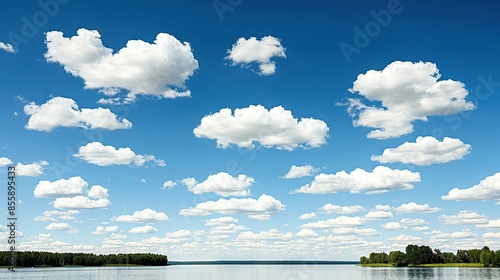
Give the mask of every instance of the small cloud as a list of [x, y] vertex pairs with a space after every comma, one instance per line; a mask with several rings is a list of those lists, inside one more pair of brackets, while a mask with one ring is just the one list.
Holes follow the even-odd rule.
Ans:
[[10, 53], [15, 53], [17, 52], [11, 44], [7, 43], [0, 42], [0, 49], [6, 51]]
[[499, 172], [491, 176], [489, 176], [484, 179], [478, 184], [474, 186], [467, 189], [461, 189], [455, 188], [449, 191], [448, 195], [443, 195], [442, 198], [444, 200], [469, 201], [492, 200], [496, 200], [500, 199], [500, 172]]
[[69, 98], [59, 97], [54, 97], [42, 105], [38, 105], [32, 102], [24, 106], [24, 112], [30, 116], [28, 122], [25, 126], [26, 129], [31, 130], [44, 131], [49, 132], [58, 127], [78, 127], [86, 129], [106, 129], [110, 130], [123, 129], [131, 129], [132, 123], [126, 119], [120, 118], [115, 115], [108, 108], [94, 108], [96, 109], [85, 108], [79, 109], [75, 101]]
[[288, 179], [306, 177], [313, 176], [314, 173], [319, 171], [319, 168], [315, 168], [312, 166], [308, 164], [308, 165], [301, 166], [297, 166], [293, 165], [292, 166], [288, 172], [283, 177], [283, 178]]
[[147, 225], [145, 226], [132, 228], [129, 232], [129, 233], [140, 234], [148, 234], [153, 233], [158, 231], [157, 229], [149, 225]]
[[162, 188], [160, 189], [168, 189], [166, 188], [170, 189], [177, 185], [177, 183], [171, 180], [166, 181], [164, 182]]
[[281, 44], [280, 39], [270, 36], [266, 36], [260, 39], [251, 36], [249, 39], [239, 38], [229, 51], [227, 49], [228, 56], [225, 58], [231, 61], [233, 66], [240, 64], [243, 66], [253, 63], [258, 63], [259, 69], [258, 74], [265, 76], [274, 74], [276, 70], [275, 62], [271, 60], [274, 57], [279, 57], [286, 58], [285, 49]]
[[162, 212], [158, 212], [152, 209], [148, 208], [139, 211], [135, 211], [132, 215], [123, 215], [116, 217], [112, 217], [113, 222], [114, 221], [121, 222], [126, 222], [139, 223], [146, 222], [165, 221], [169, 220], [168, 216], [164, 213]]
[[385, 149], [382, 155], [374, 156], [370, 157], [372, 161], [377, 161], [381, 163], [389, 163], [400, 162], [406, 164], [413, 164], [422, 166], [426, 166], [439, 163], [445, 163], [450, 161], [463, 159], [464, 156], [470, 153], [471, 145], [465, 144], [460, 140], [446, 137], [441, 142], [431, 136], [427, 136], [425, 137], [417, 137], [416, 142], [406, 142], [398, 147], [391, 149]]
[[101, 166], [118, 165], [133, 165], [139, 167], [143, 167], [145, 163], [150, 162], [154, 165], [162, 167], [166, 166], [165, 161], [157, 159], [152, 155], [138, 155], [129, 148], [116, 148], [110, 145], [106, 146], [99, 142], [93, 142], [79, 148], [78, 153], [73, 155], [89, 163]]
[[142, 183], [146, 184], [147, 183], [146, 179], [143, 178], [139, 181]]
[[299, 219], [302, 220], [316, 219], [317, 217], [317, 216], [315, 212], [310, 212], [312, 213], [306, 213], [299, 216]]
[[414, 202], [411, 202], [407, 204], [403, 204], [400, 206], [395, 208], [395, 210], [398, 214], [415, 213], [433, 213], [441, 211], [441, 209], [437, 207], [431, 207], [427, 204], [425, 204], [421, 205]]

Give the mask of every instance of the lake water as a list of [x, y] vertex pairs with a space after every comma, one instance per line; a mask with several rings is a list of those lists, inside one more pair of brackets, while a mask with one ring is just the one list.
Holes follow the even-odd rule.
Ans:
[[180, 280], [200, 280], [204, 279], [223, 280], [227, 279], [236, 280], [247, 280], [254, 279], [263, 280], [267, 279], [276, 280], [314, 280], [331, 279], [348, 280], [416, 280], [438, 279], [451, 280], [459, 279], [468, 280], [477, 280], [500, 279], [500, 269], [478, 268], [379, 268], [360, 267], [353, 265], [178, 265], [165, 267], [94, 267], [52, 268], [27, 268], [19, 269], [14, 273], [4, 269], [0, 269], [0, 279], [59, 280], [112, 280], [116, 279], [123, 280], [155, 280], [159, 279]]

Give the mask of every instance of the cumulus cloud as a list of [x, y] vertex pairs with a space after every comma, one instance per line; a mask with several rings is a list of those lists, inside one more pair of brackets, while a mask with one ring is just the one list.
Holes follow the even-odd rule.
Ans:
[[147, 226], [137, 227], [135, 227], [131, 229], [130, 229], [129, 233], [140, 234], [148, 234], [153, 233], [158, 231], [157, 229], [149, 225], [145, 225]]
[[84, 196], [76, 196], [74, 197], [60, 197], [56, 198], [53, 204], [54, 208], [65, 209], [89, 209], [102, 208], [106, 208], [111, 205], [110, 200], [105, 198], [101, 199], [94, 200]]
[[53, 231], [65, 231], [70, 234], [74, 234], [79, 232], [75, 229], [70, 226], [69, 224], [65, 223], [51, 223], [45, 227], [45, 229]]
[[400, 220], [400, 222], [401, 224], [407, 226], [419, 226], [428, 224], [425, 220], [421, 219], [414, 219], [404, 218]]
[[296, 190], [291, 193], [326, 194], [341, 192], [360, 193], [365, 193], [369, 194], [376, 193], [384, 193], [393, 190], [406, 190], [414, 188], [414, 183], [420, 182], [420, 174], [417, 172], [413, 172], [406, 170], [391, 169], [384, 166], [376, 166], [371, 173], [358, 168], [350, 173], [344, 171], [340, 171], [335, 174], [318, 174], [311, 183], [307, 184]]
[[491, 176], [489, 176], [484, 179], [478, 184], [466, 189], [461, 189], [455, 188], [449, 191], [448, 195], [443, 195], [442, 198], [444, 200], [469, 201], [480, 200], [496, 200], [500, 199], [500, 172], [499, 172]]
[[234, 224], [239, 222], [238, 220], [234, 218], [229, 216], [225, 216], [225, 217], [214, 218], [206, 221], [205, 224], [205, 226], [220, 226], [230, 224]]
[[440, 163], [444, 163], [461, 159], [470, 152], [471, 145], [462, 143], [462, 140], [445, 137], [442, 142], [431, 136], [426, 136], [424, 137], [417, 137], [416, 142], [406, 142], [398, 147], [390, 149], [385, 149], [382, 155], [375, 155], [371, 157], [371, 160], [383, 163], [389, 163], [400, 162], [406, 164], [412, 164], [424, 166]]
[[79, 147], [78, 153], [73, 155], [89, 163], [101, 166], [118, 165], [132, 165], [140, 167], [144, 166], [148, 162], [154, 165], [162, 166], [166, 166], [165, 162], [152, 155], [138, 155], [128, 147], [124, 148], [116, 148], [110, 145], [106, 146], [99, 142], [91, 142], [84, 146]]
[[397, 222], [387, 222], [389, 223], [382, 224], [381, 227], [387, 230], [396, 230], [405, 229], [405, 227], [399, 223]]
[[296, 235], [300, 237], [317, 237], [318, 235], [317, 233], [310, 229], [301, 229]]
[[271, 229], [267, 231], [262, 231], [259, 233], [254, 233], [250, 231], [242, 232], [236, 237], [236, 240], [287, 240], [292, 238], [293, 234], [289, 232], [287, 233], [281, 233], [279, 230], [275, 229]]
[[212, 211], [222, 214], [245, 214], [249, 215], [249, 218], [262, 220], [269, 219], [271, 214], [274, 214], [284, 210], [286, 206], [278, 200], [271, 196], [263, 194], [256, 200], [251, 198], [239, 199], [241, 198], [222, 199], [222, 198], [216, 201], [209, 201], [200, 203], [193, 207], [180, 210], [179, 215], [186, 216], [203, 216], [210, 215]]
[[366, 210], [363, 206], [359, 205], [347, 206], [333, 205], [329, 203], [317, 209], [323, 214], [351, 214], [364, 211]]
[[351, 234], [360, 235], [371, 236], [376, 235], [380, 235], [380, 233], [376, 230], [372, 228], [367, 228], [347, 227], [341, 227], [339, 228], [333, 228], [332, 231], [333, 233], [341, 235]]
[[75, 101], [69, 98], [59, 97], [54, 97], [42, 105], [38, 105], [32, 102], [24, 106], [24, 112], [30, 116], [25, 128], [29, 130], [45, 131], [49, 132], [58, 127], [78, 127], [86, 129], [106, 129], [110, 130], [123, 129], [131, 129], [132, 123], [126, 119], [119, 118], [108, 109], [102, 108], [97, 108], [93, 109], [85, 108], [80, 109]]
[[395, 210], [398, 214], [415, 213], [433, 213], [441, 211], [441, 209], [437, 207], [431, 207], [427, 204], [425, 204], [421, 205], [414, 202], [409, 202], [411, 203], [403, 204], [400, 206], [395, 208]]
[[16, 168], [16, 175], [18, 176], [22, 176], [37, 177], [43, 175], [44, 166], [48, 166], [50, 164], [46, 161], [40, 161], [38, 162], [34, 162], [30, 164], [27, 164], [17, 163]]
[[14, 164], [13, 163], [9, 158], [4, 157], [0, 157], [0, 167], [4, 167], [10, 165]]
[[325, 122], [311, 118], [302, 118], [300, 121], [292, 115], [291, 111], [285, 109], [281, 106], [275, 107], [269, 110], [260, 105], [251, 105], [246, 108], [235, 109], [233, 114], [230, 108], [225, 108], [216, 113], [203, 117], [199, 126], [192, 131], [199, 138], [216, 139], [218, 148], [227, 148], [233, 144], [239, 147], [250, 148], [254, 147], [255, 142], [266, 148], [274, 148], [292, 151], [298, 148], [314, 148], [325, 144], [329, 129]]
[[47, 197], [59, 197], [79, 195], [83, 194], [88, 187], [88, 183], [78, 176], [67, 179], [62, 179], [51, 182], [47, 180], [43, 180], [39, 182], [35, 188], [34, 193], [34, 198]]
[[477, 228], [484, 229], [489, 229], [500, 228], [500, 219], [495, 219], [497, 220], [487, 220], [489, 221], [485, 224], [480, 224], [476, 225]]
[[6, 43], [0, 42], [0, 49], [6, 51], [10, 53], [15, 53], [16, 51], [12, 45], [8, 43]]
[[108, 98], [103, 100], [103, 103], [118, 103], [122, 102], [121, 96], [117, 96], [122, 89], [128, 92], [123, 102], [134, 102], [138, 95], [147, 95], [159, 98], [167, 98], [186, 97], [190, 96], [190, 91], [186, 89], [185, 83], [198, 67], [198, 63], [194, 56], [190, 45], [186, 42], [182, 43], [173, 36], [165, 33], [159, 33], [152, 44], [141, 40], [129, 40], [125, 46], [114, 54], [112, 49], [105, 47], [102, 43], [100, 33], [95, 30], [81, 29], [77, 30], [77, 35], [72, 37], [64, 37], [61, 31], [51, 31], [46, 33], [46, 43], [48, 51], [45, 55], [47, 61], [61, 64], [67, 72], [76, 77], [80, 77], [84, 80], [86, 89], [98, 89]]
[[446, 216], [448, 215], [443, 215], [439, 216], [439, 219], [442, 224], [447, 225], [453, 225], [480, 224], [484, 224], [488, 223], [488, 218], [484, 215], [482, 215], [472, 211], [461, 211], [456, 215]]
[[393, 218], [393, 214], [389, 211], [381, 211], [377, 210], [375, 211], [370, 211], [366, 214], [363, 217], [364, 220], [369, 220], [367, 221], [373, 220], [377, 220]]
[[499, 239], [500, 237], [500, 232], [495, 232], [497, 233], [485, 233], [483, 234], [483, 238], [488, 239]]
[[59, 211], [55, 210], [51, 210], [49, 211], [44, 211], [41, 216], [39, 216], [35, 217], [34, 221], [45, 221], [43, 222], [50, 221], [57, 221], [57, 219], [68, 220], [73, 220], [77, 219], [73, 216], [80, 213], [78, 210]]
[[105, 188], [99, 185], [96, 185], [92, 186], [87, 195], [88, 197], [98, 199], [104, 199], [109, 198], [108, 189]]
[[[476, 108], [472, 103], [465, 100], [468, 94], [464, 84], [458, 81], [450, 80], [439, 80], [441, 76], [437, 67], [434, 63], [395, 61], [388, 65], [382, 71], [371, 70], [359, 75], [349, 91], [360, 96], [356, 98], [350, 98], [348, 111], [353, 118], [353, 125], [374, 128], [367, 136], [371, 138], [381, 139], [394, 138], [413, 132], [413, 121], [427, 121], [428, 116], [449, 115]], [[359, 97], [363, 97], [369, 102], [381, 102], [381, 107], [363, 104]]]
[[219, 173], [211, 175], [203, 182], [199, 183], [193, 178], [188, 178], [181, 180], [181, 183], [185, 185], [189, 191], [195, 194], [202, 194], [208, 192], [212, 192], [217, 194], [217, 195], [226, 197], [229, 196], [249, 196], [250, 192], [249, 187], [254, 183], [254, 179], [243, 174], [241, 174], [236, 177], [234, 177], [227, 173], [223, 172], [219, 172]]
[[117, 217], [113, 217], [112, 221], [123, 222], [146, 223], [150, 222], [161, 221], [166, 221], [169, 219], [167, 215], [166, 214], [162, 212], [158, 212], [155, 210], [149, 208], [145, 208], [147, 209], [136, 211], [131, 215], [122, 215]]
[[316, 219], [317, 217], [316, 213], [314, 212], [310, 212], [312, 213], [305, 213], [299, 216], [299, 219], [302, 220]]
[[259, 66], [259, 75], [271, 75], [275, 73], [276, 69], [275, 61], [270, 60], [274, 57], [279, 57], [286, 58], [285, 49], [281, 44], [280, 39], [270, 36], [264, 36], [260, 40], [254, 37], [250, 37], [249, 39], [239, 38], [232, 48], [227, 50], [228, 56], [225, 58], [232, 62], [232, 65], [236, 65], [240, 64], [243, 66], [253, 63], [257, 63]]
[[304, 228], [309, 228], [324, 229], [340, 227], [350, 227], [363, 225], [365, 223], [361, 217], [356, 217], [340, 216], [333, 219], [324, 220], [320, 221], [303, 224], [301, 227]]
[[102, 235], [104, 234], [116, 232], [118, 230], [118, 226], [107, 226], [105, 227], [101, 226], [97, 226], [96, 230], [90, 234], [97, 235]]
[[168, 189], [172, 188], [177, 185], [177, 182], [171, 181], [173, 180], [169, 180], [164, 182], [162, 188], [160, 189], [165, 189], [169, 188]]
[[308, 164], [308, 165], [301, 166], [297, 166], [293, 165], [292, 166], [288, 172], [282, 177], [286, 179], [299, 178], [304, 177], [313, 176], [313, 174], [319, 170], [318, 168], [314, 168], [314, 167]]

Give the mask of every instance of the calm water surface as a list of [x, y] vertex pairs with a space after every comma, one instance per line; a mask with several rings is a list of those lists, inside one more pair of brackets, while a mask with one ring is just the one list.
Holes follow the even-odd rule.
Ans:
[[278, 280], [304, 280], [309, 279], [319, 280], [324, 279], [355, 280], [417, 280], [438, 279], [453, 280], [457, 279], [470, 280], [479, 280], [500, 279], [500, 269], [475, 268], [365, 268], [353, 265], [179, 265], [164, 267], [104, 267], [92, 268], [88, 267], [74, 268], [45, 268], [19, 269], [14, 273], [4, 269], [0, 269], [0, 279], [24, 279], [37, 280], [41, 279], [52, 280], [112, 280], [116, 279], [123, 280], [133, 280], [137, 279], [144, 280], [160, 279], [183, 280], [205, 279], [224, 280], [228, 279], [235, 280], [265, 279]]

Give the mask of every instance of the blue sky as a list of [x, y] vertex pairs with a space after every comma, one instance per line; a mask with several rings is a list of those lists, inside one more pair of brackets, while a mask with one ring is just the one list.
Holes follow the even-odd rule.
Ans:
[[[331, 1], [239, 1], [143, 1], [139, 3], [43, 0], [30, 4], [11, 2], [2, 4], [0, 35], [1, 106], [0, 115], [0, 172], [7, 183], [7, 166], [17, 166], [19, 250], [77, 251], [104, 253], [131, 252], [154, 252], [166, 254], [173, 260], [259, 259], [303, 259], [354, 260], [373, 251], [402, 250], [409, 242], [449, 250], [487, 246], [500, 249], [500, 168], [499, 163], [500, 45], [496, 2], [486, 1], [352, 1], [344, 4]], [[6, 216], [0, 227], [3, 249], [7, 249]], [[0, 198], [7, 204], [6, 192]]]

